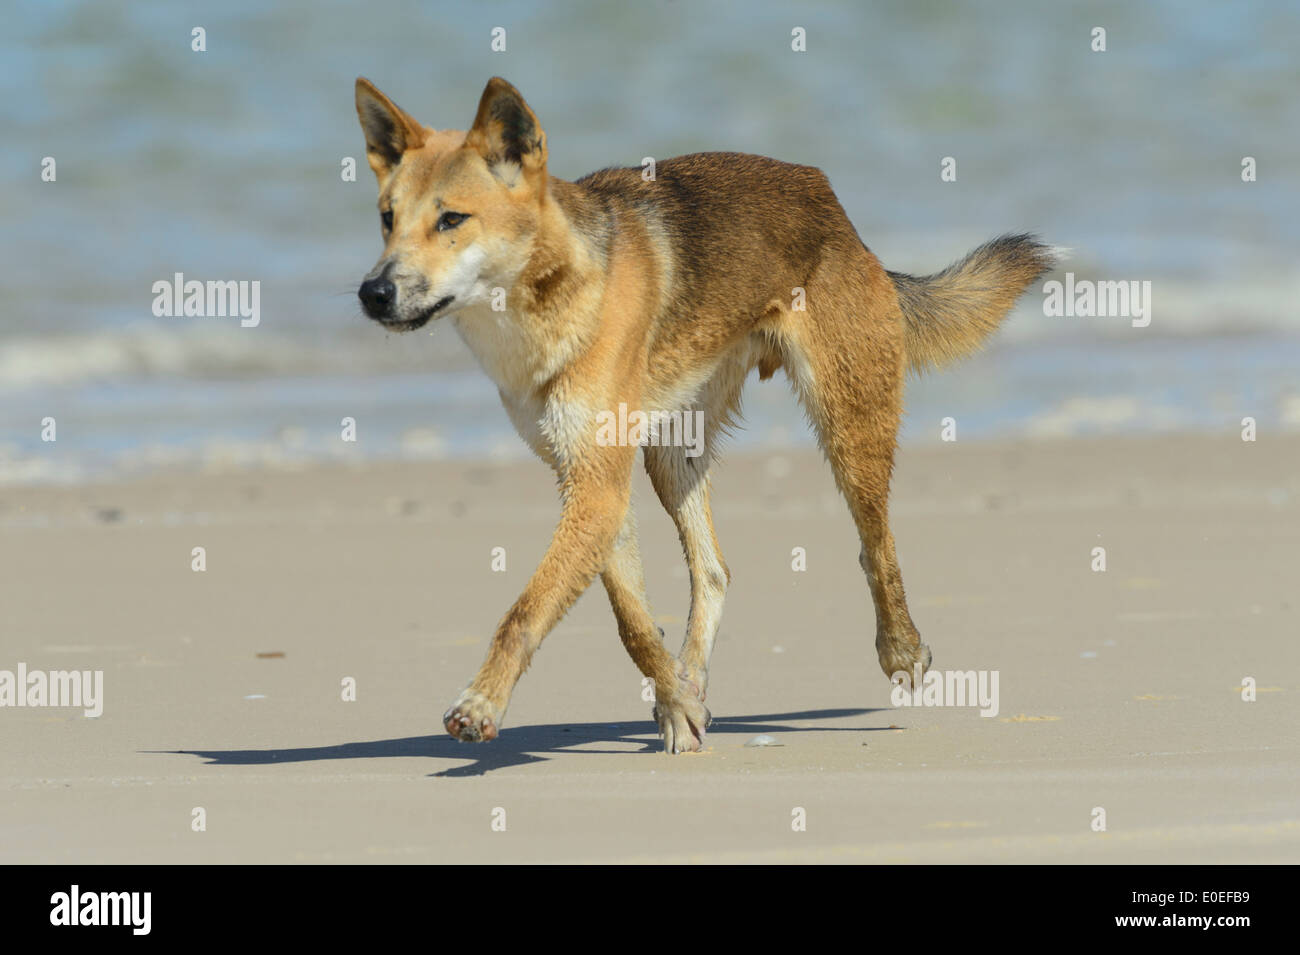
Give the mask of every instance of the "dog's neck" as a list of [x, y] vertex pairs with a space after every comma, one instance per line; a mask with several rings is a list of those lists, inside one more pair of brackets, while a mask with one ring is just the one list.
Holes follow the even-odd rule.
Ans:
[[[457, 331], [504, 396], [517, 401], [525, 401], [539, 392], [596, 337], [598, 308], [592, 306], [603, 294], [605, 281], [604, 250], [591, 236], [574, 227], [564, 207], [569, 197], [557, 198], [571, 184], [553, 180], [560, 188], [547, 191], [530, 257], [508, 291], [505, 310], [495, 311], [485, 305], [468, 308], [454, 316]], [[575, 316], [592, 316], [588, 323], [575, 324]]]

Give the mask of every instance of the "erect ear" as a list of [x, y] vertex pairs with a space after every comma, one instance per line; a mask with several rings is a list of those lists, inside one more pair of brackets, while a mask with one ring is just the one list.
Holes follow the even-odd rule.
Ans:
[[398, 163], [406, 150], [422, 145], [427, 132], [419, 123], [403, 111], [364, 77], [358, 77], [355, 90], [356, 108], [366, 141], [368, 163], [381, 183]]
[[526, 178], [533, 180], [544, 175], [547, 158], [545, 135], [535, 115], [516, 88], [500, 77], [493, 77], [488, 82], [482, 95], [475, 120], [466, 137], [466, 146], [479, 152], [496, 172], [501, 163], [519, 166]]

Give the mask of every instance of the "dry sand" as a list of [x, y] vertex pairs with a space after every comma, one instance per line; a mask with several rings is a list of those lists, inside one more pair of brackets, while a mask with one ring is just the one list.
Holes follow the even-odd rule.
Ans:
[[[815, 453], [730, 456], [714, 483], [718, 531], [734, 577], [716, 650], [708, 702], [715, 717], [705, 754], [665, 757], [598, 584], [551, 635], [517, 690], [500, 740], [472, 747], [445, 737], [438, 718], [481, 661], [487, 638], [543, 551], [558, 512], [551, 480], [541, 464], [430, 464], [192, 476], [155, 476], [115, 486], [0, 490], [0, 669], [103, 669], [105, 704], [98, 720], [68, 709], [0, 709], [0, 862], [401, 862], [522, 861], [1145, 862], [1300, 861], [1300, 692], [1296, 581], [1300, 548], [1300, 441], [1228, 436], [904, 448], [896, 475], [893, 520], [913, 614], [940, 668], [999, 670], [1000, 714], [988, 720], [972, 709], [894, 709], [872, 648], [874, 621], [848, 515]], [[688, 583], [672, 527], [639, 474], [637, 492], [650, 596], [674, 650], [680, 644]], [[1108, 571], [1091, 571], [1092, 547], [1106, 547]], [[491, 572], [491, 548], [506, 548], [507, 571]], [[791, 571], [791, 548], [807, 549], [807, 571]], [[191, 571], [193, 547], [206, 547], [207, 572]], [[343, 678], [356, 678], [357, 702], [341, 701]], [[780, 747], [744, 747], [758, 733], [773, 735]], [[1242, 701], [1242, 678], [1257, 680], [1258, 700]], [[193, 808], [206, 810], [206, 832], [191, 831]], [[1092, 831], [1093, 807], [1105, 808], [1106, 832]], [[806, 811], [806, 832], [791, 829], [796, 806]]]

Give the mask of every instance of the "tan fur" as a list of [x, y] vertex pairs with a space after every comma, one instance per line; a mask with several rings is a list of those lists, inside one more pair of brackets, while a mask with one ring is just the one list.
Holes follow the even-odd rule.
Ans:
[[[888, 676], [929, 665], [930, 655], [910, 618], [886, 514], [905, 368], [936, 364], [976, 348], [1051, 259], [1045, 248], [1025, 236], [996, 239], [951, 269], [925, 280], [886, 272], [857, 236], [822, 172], [740, 154], [702, 154], [661, 161], [651, 182], [638, 169], [604, 170], [570, 184], [546, 174], [547, 140], [533, 112], [508, 82], [489, 81], [469, 132], [435, 131], [422, 127], [362, 78], [357, 85], [357, 106], [380, 191], [379, 209], [394, 213], [384, 252], [367, 281], [392, 281], [397, 297], [375, 317], [389, 328], [411, 329], [445, 313], [496, 384], [513, 425], [560, 479], [562, 513], [550, 546], [522, 594], [502, 619], [480, 671], [443, 718], [449, 734], [468, 742], [495, 738], [515, 684], [547, 633], [598, 575], [604, 583], [625, 649], [656, 686], [654, 714], [670, 754], [703, 746], [709, 658], [729, 577], [714, 530], [709, 503], [709, 474], [719, 435], [735, 423], [744, 379], [755, 368], [764, 380], [783, 368], [812, 421], [862, 540], [861, 560], [877, 610], [876, 648]], [[682, 447], [646, 446], [645, 465], [658, 496], [678, 528], [691, 577], [691, 606], [680, 655], [669, 654], [647, 605], [629, 487], [637, 448], [599, 443], [596, 418], [622, 404], [643, 411], [703, 410], [705, 418], [704, 454], [691, 458]], [[491, 293], [505, 290], [505, 311], [492, 310]], [[463, 214], [461, 224], [444, 228], [447, 213]]]

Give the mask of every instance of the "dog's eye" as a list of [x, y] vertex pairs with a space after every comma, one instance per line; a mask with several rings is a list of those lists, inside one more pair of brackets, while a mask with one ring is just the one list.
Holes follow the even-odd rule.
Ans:
[[463, 214], [455, 212], [445, 212], [440, 217], [437, 223], [436, 227], [439, 232], [448, 230], [458, 226], [471, 216], [467, 214]]
[[381, 211], [381, 220], [383, 228], [387, 231], [391, 231], [393, 223], [393, 213], [391, 209], [386, 211]]

